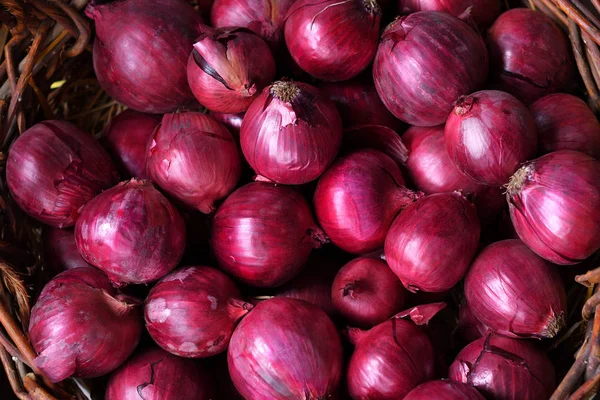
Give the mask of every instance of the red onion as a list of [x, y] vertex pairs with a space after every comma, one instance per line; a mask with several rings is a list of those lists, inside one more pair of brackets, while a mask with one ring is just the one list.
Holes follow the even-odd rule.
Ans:
[[548, 154], [526, 164], [513, 175], [508, 186], [507, 197], [512, 222], [521, 240], [538, 255], [556, 264], [566, 265], [578, 263], [588, 257], [600, 248], [600, 166], [600, 161], [594, 159], [586, 154], [568, 150], [563, 150]]
[[228, 352], [229, 371], [236, 388], [244, 398], [257, 400], [308, 399], [326, 399], [335, 395], [342, 373], [342, 349], [340, 340], [334, 325], [324, 312], [316, 306], [300, 300], [281, 298], [275, 298], [260, 303], [237, 327], [232, 337]]
[[364, 149], [368, 148], [380, 151], [392, 158], [398, 165], [405, 166], [408, 159], [408, 151], [399, 135], [393, 129], [379, 125], [358, 125], [344, 131], [343, 142], [342, 146], [344, 150]]
[[544, 154], [559, 150], [573, 150], [586, 153], [597, 159], [600, 159], [600, 124], [597, 118], [584, 101], [570, 94], [557, 93], [540, 98], [529, 107], [536, 123], [539, 137], [539, 151]]
[[319, 247], [325, 240], [325, 236], [312, 217], [310, 208], [301, 195], [292, 188], [260, 182], [254, 182], [242, 187], [229, 196], [216, 213], [213, 219], [212, 244], [214, 254], [220, 265], [225, 271], [247, 284], [262, 287], [272, 287], [281, 285], [297, 275], [306, 262], [313, 248]]
[[243, 113], [233, 114], [227, 114], [214, 112], [210, 112], [209, 115], [214, 119], [222, 124], [227, 127], [229, 131], [233, 134], [234, 138], [239, 141], [239, 135], [244, 115]]
[[90, 378], [104, 375], [114, 370], [126, 360], [136, 347], [142, 330], [140, 315], [136, 300], [116, 293], [106, 276], [100, 271], [90, 266], [66, 271], [58, 275], [45, 286], [32, 310], [29, 331], [32, 345], [39, 355], [34, 361], [37, 367], [53, 382], [59, 382], [71, 376]]
[[444, 123], [452, 109], [452, 104], [459, 96], [471, 93], [479, 88], [486, 80], [488, 69], [488, 57], [484, 42], [475, 30], [464, 22], [446, 13], [431, 11], [423, 11], [399, 18], [390, 24], [383, 33], [375, 59], [373, 69], [374, 82], [379, 95], [386, 106], [396, 117], [413, 125], [424, 126], [432, 126]]
[[459, 191], [426, 196], [406, 208], [395, 220], [391, 226], [385, 240], [385, 256], [390, 267], [409, 291], [442, 292], [448, 290], [463, 278], [477, 250], [480, 236], [480, 224], [475, 207]]
[[566, 36], [559, 27], [550, 18], [539, 12], [524, 8], [515, 8], [505, 12], [499, 17], [488, 31], [487, 38], [491, 66], [490, 77], [493, 83], [498, 89], [509, 92], [525, 103], [528, 104], [545, 95], [563, 90], [570, 85], [573, 77], [573, 64], [569, 42]]
[[75, 228], [75, 236], [78, 249], [84, 259], [107, 274], [113, 283], [117, 285], [131, 283], [148, 283], [159, 279], [175, 268], [181, 258], [185, 248], [185, 227], [183, 219], [177, 210], [150, 182], [133, 179], [122, 183], [100, 194], [85, 206]]
[[488, 399], [522, 400], [544, 400], [549, 398], [555, 386], [555, 374], [553, 366], [545, 354], [536, 348], [531, 342], [513, 339], [498, 335], [489, 335], [474, 342], [465, 347], [457, 356], [449, 371], [449, 378], [473, 386]]
[[225, 113], [237, 113], [245, 111], [260, 93], [273, 79], [275, 75], [275, 62], [267, 45], [261, 38], [245, 28], [222, 28], [202, 34], [197, 40], [187, 65], [187, 73], [189, 85], [197, 100], [204, 106], [210, 110]]
[[231, 133], [222, 125], [206, 115], [195, 112], [182, 112], [164, 115], [160, 127], [156, 130], [148, 150], [147, 170], [152, 179], [166, 192], [188, 206], [207, 214], [215, 210], [215, 202], [225, 197], [234, 190], [241, 173], [241, 162], [238, 149]]
[[331, 296], [334, 307], [350, 324], [362, 327], [372, 327], [384, 321], [400, 311], [405, 302], [406, 292], [399, 280], [384, 262], [375, 258], [362, 257], [353, 260], [342, 267], [336, 276], [331, 289]]
[[475, 388], [464, 383], [448, 380], [435, 380], [420, 385], [411, 391], [403, 400], [429, 400], [433, 399], [440, 400], [486, 400]]
[[488, 28], [501, 13], [501, 2], [497, 0], [398, 0], [398, 10], [400, 14], [409, 14], [421, 11], [441, 11], [463, 19], [470, 17], [480, 28]]
[[126, 363], [113, 373], [108, 382], [106, 391], [105, 400], [208, 400], [213, 398], [213, 390], [207, 373], [202, 366], [195, 361], [178, 357], [168, 353], [159, 348], [153, 347], [141, 352], [129, 359]]
[[245, 115], [240, 133], [241, 147], [246, 159], [256, 173], [267, 179], [279, 184], [301, 184], [309, 182], [319, 177], [331, 163], [337, 154], [342, 138], [342, 127], [340, 118], [334, 104], [329, 100], [316, 88], [310, 85], [298, 82], [279, 81], [266, 88], [263, 92], [252, 104]]
[[507, 183], [509, 178], [518, 168], [520, 164], [534, 156], [537, 148], [537, 135], [535, 122], [528, 110], [522, 103], [510, 94], [498, 91], [486, 90], [458, 98], [445, 126], [445, 136], [447, 152], [451, 160], [460, 171], [474, 180], [482, 184], [499, 187]]
[[94, 20], [96, 36], [93, 53], [94, 69], [101, 86], [113, 98], [131, 108], [139, 111], [151, 113], [162, 113], [174, 111], [193, 102], [194, 98], [187, 82], [186, 66], [193, 42], [206, 28], [202, 26], [202, 18], [185, 0], [122, 0], [118, 1], [92, 0], [85, 10], [86, 15]]
[[376, 150], [367, 149], [357, 151], [342, 157], [334, 163], [318, 182], [314, 197], [315, 210], [319, 223], [335, 245], [347, 252], [358, 254], [372, 251], [382, 246], [387, 232], [393, 220], [399, 212], [422, 195], [407, 189], [399, 167], [391, 158]]
[[223, 273], [215, 268], [202, 266], [180, 268], [166, 276], [153, 287], [145, 301], [145, 314], [146, 328], [156, 343], [164, 349], [175, 355], [198, 358], [209, 357], [225, 351], [237, 323], [254, 306], [241, 300], [241, 294], [233, 282]]
[[78, 217], [80, 208], [101, 191], [115, 184], [119, 179], [109, 155], [95, 139], [69, 122], [48, 120], [34, 125], [17, 138], [10, 149], [6, 166], [6, 176], [8, 187], [12, 196], [21, 209], [34, 218], [50, 226], [60, 228], [72, 226]]
[[461, 338], [467, 342], [472, 342], [484, 336], [488, 332], [489, 328], [474, 316], [471, 309], [466, 301], [463, 301], [460, 305], [458, 319], [458, 332]]
[[155, 115], [141, 113], [131, 110], [125, 110], [111, 121], [107, 127], [103, 136], [104, 142], [117, 164], [123, 177], [135, 177], [143, 179], [147, 178], [146, 169], [147, 145], [154, 131], [160, 122], [160, 117]]
[[70, 229], [46, 229], [43, 236], [44, 252], [44, 260], [56, 273], [72, 269], [83, 267], [91, 267], [81, 256], [77, 248], [75, 240], [74, 231]]

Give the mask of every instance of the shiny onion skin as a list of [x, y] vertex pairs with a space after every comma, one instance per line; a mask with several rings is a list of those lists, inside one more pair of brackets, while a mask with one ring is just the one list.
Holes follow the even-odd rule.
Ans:
[[245, 115], [240, 132], [241, 147], [246, 160], [258, 175], [275, 183], [295, 185], [306, 183], [318, 178], [332, 162], [337, 154], [342, 140], [342, 126], [339, 114], [334, 104], [318, 89], [305, 83], [284, 81], [279, 81], [266, 88], [252, 104]]
[[129, 297], [117, 294], [106, 275], [99, 270], [91, 267], [86, 267], [66, 271], [58, 275], [45, 286], [32, 310], [29, 325], [29, 333], [33, 347], [39, 355], [33, 362], [52, 382], [59, 382], [71, 376], [86, 378], [98, 377], [109, 373], [121, 365], [135, 349], [143, 328], [137, 300]]
[[351, 261], [342, 267], [335, 277], [331, 289], [331, 296], [334, 307], [351, 325], [365, 328], [369, 328], [383, 322], [401, 310], [405, 303], [406, 291], [397, 277], [383, 261], [375, 258], [361, 257]]
[[444, 123], [452, 109], [453, 103], [459, 96], [471, 93], [479, 89], [486, 80], [488, 69], [488, 57], [484, 42], [476, 31], [464, 22], [455, 17], [445, 13], [433, 11], [422, 11], [395, 20], [384, 31], [374, 60], [373, 75], [377, 92], [388, 109], [398, 118], [410, 124], [420, 126], [434, 126]]
[[463, 19], [471, 17], [480, 28], [488, 28], [501, 13], [501, 2], [497, 0], [398, 0], [398, 12], [401, 14], [409, 14], [421, 11], [441, 11]]
[[190, 87], [199, 103], [212, 111], [224, 113], [239, 113], [245, 111], [260, 93], [273, 79], [275, 75], [275, 62], [268, 46], [261, 38], [246, 28], [223, 28], [203, 33], [196, 41], [187, 65], [187, 74]]
[[345, 251], [354, 254], [366, 253], [382, 247], [387, 232], [395, 217], [407, 206], [423, 195], [407, 189], [399, 167], [391, 158], [376, 150], [366, 149], [357, 151], [341, 157], [319, 179], [314, 196], [314, 204], [318, 222], [335, 245]]
[[302, 196], [292, 188], [261, 182], [254, 182], [239, 188], [229, 196], [217, 211], [213, 219], [211, 243], [214, 255], [222, 269], [239, 280], [247, 284], [260, 287], [273, 287], [281, 285], [297, 275], [308, 259], [313, 248], [317, 248], [326, 240], [323, 232], [315, 223], [308, 205]]
[[540, 98], [529, 107], [536, 123], [538, 132], [538, 146], [540, 155], [560, 150], [572, 150], [586, 153], [597, 159], [600, 159], [600, 123], [594, 114], [584, 101], [572, 95], [561, 93], [557, 93]]
[[147, 171], [153, 181], [167, 193], [186, 205], [208, 215], [215, 210], [215, 202], [222, 199], [233, 191], [241, 175], [241, 161], [239, 151], [232, 135], [225, 127], [205, 114], [194, 112], [182, 112], [164, 115], [160, 126], [155, 132], [148, 147]]
[[537, 131], [534, 119], [524, 104], [508, 93], [492, 90], [484, 90], [459, 98], [445, 125], [445, 136], [447, 153], [457, 168], [472, 179], [482, 184], [499, 187], [507, 183], [510, 177], [522, 163], [535, 156], [537, 148]]
[[135, 355], [110, 376], [106, 389], [105, 400], [208, 400], [213, 398], [214, 391], [205, 368], [195, 361], [175, 356], [159, 348], [152, 347], [142, 351]]
[[82, 258], [77, 248], [75, 240], [74, 231], [71, 229], [61, 229], [49, 228], [44, 230], [43, 238], [44, 254], [44, 261], [52, 268], [53, 272], [57, 273], [72, 269], [83, 267], [88, 267], [92, 266]]
[[182, 357], [199, 358], [209, 357], [225, 351], [237, 323], [254, 306], [241, 300], [241, 294], [231, 279], [222, 272], [212, 267], [200, 266], [193, 266], [179, 269], [166, 276], [153, 287], [146, 300], [144, 308], [146, 327], [154, 341], [160, 346], [171, 353]]
[[480, 223], [475, 206], [471, 203], [459, 192], [452, 192], [425, 196], [409, 206], [395, 219], [386, 236], [384, 249], [387, 263], [409, 291], [442, 292], [450, 289], [463, 278], [477, 250], [480, 236]]
[[382, 12], [376, 0], [349, 0], [345, 1], [331, 0], [296, 0], [288, 12], [285, 21], [284, 31], [287, 47], [294, 61], [305, 71], [316, 78], [327, 81], [344, 81], [354, 77], [367, 68], [375, 54], [379, 37]]
[[549, 398], [555, 387], [555, 371], [550, 361], [544, 353], [536, 348], [532, 342], [521, 340], [513, 339], [500, 335], [488, 334], [488, 335], [469, 344], [459, 353], [449, 369], [449, 379], [468, 384], [476, 388], [485, 398], [492, 399], [519, 400], [545, 400]]
[[411, 391], [403, 400], [429, 400], [433, 399], [438, 400], [485, 400], [485, 398], [474, 388], [468, 384], [444, 379], [431, 381], [421, 384]]
[[154, 131], [160, 123], [160, 116], [141, 113], [130, 109], [123, 112], [111, 120], [104, 133], [102, 138], [105, 145], [115, 161], [120, 170], [122, 178], [129, 178], [134, 177], [142, 179], [148, 178], [146, 171], [147, 145]]
[[235, 139], [239, 141], [239, 135], [244, 115], [244, 113], [232, 114], [228, 114], [213, 112], [209, 112], [209, 115], [214, 119], [224, 125], [233, 135]]
[[186, 233], [183, 219], [175, 207], [148, 181], [134, 179], [121, 183], [97, 196], [85, 206], [75, 228], [75, 235], [77, 247], [82, 256], [87, 262], [104, 271], [115, 285], [147, 283], [160, 279], [176, 267], [182, 257], [185, 247]]
[[556, 264], [563, 265], [575, 264], [587, 258], [600, 248], [600, 166], [600, 162], [583, 153], [567, 150], [561, 150], [546, 155], [527, 163], [513, 175], [508, 186], [507, 197], [511, 219], [517, 233], [526, 245], [540, 256]]
[[490, 57], [490, 79], [494, 87], [512, 94], [526, 104], [530, 103], [543, 96], [568, 88], [573, 81], [573, 63], [569, 42], [565, 34], [550, 18], [539, 12], [524, 8], [516, 8], [504, 12], [489, 29], [486, 39]]
[[464, 301], [459, 305], [458, 324], [457, 328], [460, 338], [467, 342], [472, 342], [484, 336], [488, 332], [489, 328], [475, 317], [471, 309], [466, 301]]
[[355, 149], [373, 149], [384, 153], [390, 157], [400, 166], [405, 166], [408, 159], [408, 151], [398, 133], [390, 128], [379, 125], [358, 125], [345, 130], [343, 138], [342, 151], [351, 151]]
[[281, 298], [274, 298], [260, 303], [238, 326], [233, 334], [228, 351], [228, 359], [229, 371], [235, 386], [242, 396], [248, 400], [326, 399], [335, 397], [343, 369], [343, 360], [341, 343], [335, 326], [323, 311], [316, 306], [300, 300]]

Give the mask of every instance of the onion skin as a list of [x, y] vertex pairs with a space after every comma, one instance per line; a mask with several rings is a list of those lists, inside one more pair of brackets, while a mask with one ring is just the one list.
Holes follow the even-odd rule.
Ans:
[[122, 295], [118, 295], [106, 276], [100, 271], [90, 266], [66, 271], [58, 275], [45, 286], [32, 310], [29, 326], [29, 333], [33, 347], [39, 355], [33, 362], [52, 382], [59, 382], [71, 376], [89, 378], [101, 376], [111, 372], [124, 362], [134, 350], [139, 340], [142, 329], [140, 314], [137, 300]]
[[426, 196], [409, 206], [395, 219], [386, 236], [384, 250], [388, 264], [409, 291], [442, 292], [450, 289], [463, 278], [477, 250], [480, 236], [480, 223], [475, 207], [459, 191]]
[[215, 202], [224, 198], [233, 191], [241, 175], [241, 162], [239, 152], [233, 136], [224, 126], [208, 116], [197, 112], [181, 112], [164, 115], [160, 126], [155, 132], [148, 148], [147, 170], [152, 180], [166, 192], [188, 206], [206, 214], [212, 213], [215, 209]]
[[344, 131], [342, 148], [346, 151], [351, 151], [357, 149], [373, 149], [382, 152], [390, 157], [400, 166], [405, 166], [408, 159], [408, 151], [399, 135], [393, 130], [385, 126], [377, 125], [357, 125]]
[[92, 266], [82, 258], [77, 248], [75, 240], [74, 231], [70, 229], [54, 229], [50, 228], [45, 230], [43, 235], [44, 253], [44, 261], [51, 267], [53, 271], [57, 273], [72, 269]]
[[471, 17], [480, 28], [488, 28], [501, 13], [501, 2], [497, 0], [398, 0], [398, 10], [400, 14], [409, 14], [421, 11], [442, 11], [462, 19]]
[[339, 114], [334, 104], [323, 95], [320, 90], [308, 84], [297, 82], [278, 81], [266, 88], [252, 104], [245, 115], [240, 134], [241, 146], [244, 156], [254, 171], [264, 179], [281, 184], [298, 185], [317, 179], [333, 161], [340, 147], [342, 136], [342, 126]]
[[213, 398], [213, 390], [207, 373], [201, 365], [194, 361], [178, 357], [156, 347], [152, 347], [141, 352], [134, 356], [110, 376], [107, 386], [105, 400], [208, 400]]
[[75, 236], [78, 250], [86, 261], [105, 272], [115, 285], [134, 283], [147, 283], [158, 280], [174, 269], [182, 257], [185, 247], [186, 233], [183, 219], [177, 210], [150, 182], [133, 179], [122, 183], [100, 194], [87, 204], [84, 208], [75, 228]]
[[535, 122], [528, 109], [518, 100], [508, 93], [491, 90], [485, 90], [461, 97], [457, 102], [445, 125], [446, 149], [451, 160], [460, 171], [475, 181], [486, 185], [499, 187], [507, 183], [511, 175], [518, 169], [521, 164], [534, 156], [537, 149], [537, 132]]
[[471, 343], [460, 352], [449, 369], [449, 378], [473, 386], [488, 399], [525, 400], [544, 400], [549, 398], [555, 387], [555, 374], [553, 366], [545, 354], [536, 348], [530, 341], [512, 339], [501, 335], [488, 334], [487, 336]]
[[235, 386], [242, 396], [248, 400], [281, 400], [293, 398], [325, 399], [335, 395], [341, 378], [343, 367], [341, 342], [334, 325], [324, 312], [318, 307], [303, 301], [294, 299], [275, 298], [260, 303], [237, 327], [232, 337], [228, 352], [229, 371]]
[[282, 285], [297, 275], [306, 262], [313, 248], [318, 248], [325, 239], [324, 234], [314, 221], [309, 206], [299, 193], [292, 188], [261, 182], [254, 182], [242, 187], [229, 196], [214, 215], [211, 242], [214, 255], [222, 269], [239, 280], [247, 284], [260, 287], [273, 287]]
[[507, 197], [511, 219], [517, 233], [526, 245], [540, 256], [555, 264], [568, 265], [577, 263], [587, 258], [600, 248], [600, 166], [600, 162], [584, 153], [567, 150], [561, 150], [543, 156], [527, 163], [513, 175], [508, 186]]
[[239, 136], [242, 123], [244, 117], [244, 113], [232, 114], [227, 114], [214, 112], [210, 112], [209, 115], [214, 119], [225, 126], [233, 135], [236, 140], [239, 141]]
[[404, 400], [429, 400], [433, 399], [440, 400], [486, 400], [475, 388], [464, 383], [448, 380], [436, 380], [421, 384], [411, 391], [408, 395], [404, 397]]
[[381, 99], [388, 109], [398, 118], [412, 125], [423, 126], [434, 126], [444, 123], [452, 109], [453, 103], [459, 96], [471, 93], [479, 89], [485, 82], [488, 72], [488, 57], [484, 42], [474, 29], [457, 18], [445, 13], [433, 11], [422, 11], [395, 20], [384, 31], [374, 60], [373, 75], [376, 88]]
[[542, 13], [524, 8], [516, 8], [504, 12], [495, 22], [489, 30], [486, 39], [490, 57], [490, 79], [494, 87], [512, 94], [526, 104], [531, 103], [542, 96], [566, 89], [573, 81], [573, 63], [569, 41], [561, 29], [549, 18]]
[[95, 21], [96, 38], [94, 42], [93, 58], [95, 71], [101, 86], [116, 100], [135, 110], [150, 113], [167, 113], [193, 103], [194, 98], [187, 82], [186, 65], [195, 39], [207, 28], [202, 25], [202, 17], [188, 4], [182, 0], [130, 0], [106, 2], [98, 0], [92, 0], [85, 10], [86, 15]]
[[540, 98], [530, 106], [530, 110], [535, 120], [539, 137], [539, 154], [545, 154], [560, 150], [572, 150], [586, 153], [597, 159], [600, 159], [600, 123], [594, 114], [584, 101], [572, 95], [561, 93], [557, 93]]
[[34, 125], [18, 137], [10, 148], [6, 168], [6, 179], [11, 195], [22, 210], [32, 217], [45, 224], [57, 228], [72, 227], [79, 215], [79, 209], [100, 192], [118, 182], [118, 174], [108, 154], [93, 137], [69, 122], [48, 120]]
[[145, 314], [146, 328], [156, 343], [168, 352], [182, 357], [201, 358], [213, 356], [226, 350], [235, 327], [240, 319], [252, 309], [252, 304], [241, 301], [241, 295], [232, 280], [220, 271], [211, 267], [199, 266], [181, 268], [165, 277], [152, 288], [145, 302]]

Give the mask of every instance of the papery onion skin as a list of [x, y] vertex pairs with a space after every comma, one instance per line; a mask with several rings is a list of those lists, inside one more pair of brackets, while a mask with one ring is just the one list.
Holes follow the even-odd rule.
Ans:
[[241, 147], [245, 158], [257, 174], [276, 183], [295, 185], [306, 183], [318, 178], [333, 161], [340, 147], [342, 136], [342, 126], [339, 114], [334, 104], [318, 89], [310, 85], [298, 82], [279, 81], [266, 88], [252, 104], [245, 115], [240, 133]]
[[572, 150], [586, 153], [597, 159], [600, 159], [600, 123], [594, 114], [584, 101], [572, 95], [561, 93], [556, 93], [538, 99], [530, 106], [530, 110], [535, 120], [538, 132], [539, 142], [539, 153], [544, 154], [560, 150]]
[[448, 380], [436, 380], [421, 384], [411, 391], [408, 395], [404, 397], [404, 400], [429, 400], [433, 399], [440, 400], [485, 400], [485, 398], [473, 387], [464, 383]]
[[468, 305], [467, 301], [463, 301], [460, 305], [458, 319], [458, 333], [463, 340], [467, 342], [472, 342], [484, 336], [488, 332], [489, 328], [475, 317], [471, 309]]
[[395, 217], [409, 204], [418, 199], [423, 194], [407, 189], [399, 167], [391, 158], [376, 150], [367, 149], [356, 151], [337, 160], [319, 180], [314, 196], [315, 211], [320, 225], [336, 246], [349, 253], [360, 254], [375, 250], [383, 245], [386, 234]]
[[563, 265], [575, 264], [585, 259], [600, 248], [600, 166], [600, 162], [586, 154], [569, 150], [563, 150], [550, 153], [527, 163], [513, 175], [508, 186], [507, 197], [511, 219], [518, 235], [528, 247], [542, 257], [556, 264]]
[[445, 12], [462, 19], [471, 17], [480, 28], [488, 28], [501, 13], [501, 2], [497, 0], [398, 0], [398, 10], [400, 14], [408, 14], [420, 11], [440, 11]]
[[83, 267], [88, 267], [92, 266], [82, 258], [76, 246], [74, 231], [71, 229], [56, 229], [50, 228], [45, 230], [43, 235], [44, 253], [44, 261], [52, 268], [53, 272], [58, 273], [68, 270]]
[[194, 361], [178, 357], [156, 347], [151, 347], [135, 355], [110, 376], [107, 386], [105, 400], [208, 400], [212, 398], [214, 392], [204, 367]]
[[399, 166], [405, 166], [408, 159], [408, 151], [397, 132], [385, 126], [377, 125], [357, 125], [347, 129], [344, 132], [342, 147], [343, 152], [350, 152], [356, 149], [372, 149], [380, 151], [392, 158]]
[[232, 114], [227, 114], [214, 112], [210, 112], [209, 115], [214, 119], [225, 126], [232, 134], [235, 139], [239, 141], [239, 135], [242, 123], [244, 117], [244, 113]]
[[537, 130], [534, 119], [524, 104], [508, 93], [486, 89], [458, 99], [445, 125], [446, 149], [451, 160], [460, 171], [475, 181], [486, 185], [499, 187], [507, 183], [511, 175], [518, 169], [521, 164], [534, 156], [537, 149]]
[[309, 206], [299, 193], [292, 188], [261, 182], [254, 182], [242, 187], [229, 196], [217, 211], [213, 219], [211, 243], [215, 257], [222, 269], [244, 283], [260, 287], [273, 287], [281, 285], [297, 275], [306, 262], [313, 248], [319, 247], [324, 239], [324, 234], [314, 221]]
[[524, 8], [516, 8], [504, 12], [495, 22], [489, 30], [486, 38], [490, 57], [490, 79], [494, 87], [512, 94], [526, 104], [530, 103], [543, 96], [568, 88], [573, 81], [573, 62], [569, 42], [562, 30], [548, 17], [542, 13]]
[[180, 268], [166, 276], [153, 287], [148, 296], [144, 305], [146, 327], [151, 336], [158, 345], [169, 352], [182, 357], [201, 358], [213, 356], [226, 350], [235, 327], [240, 319], [252, 309], [252, 304], [244, 302], [239, 291], [231, 279], [222, 272], [212, 267], [201, 266]]
[[376, 88], [381, 99], [388, 109], [398, 118], [410, 124], [420, 126], [434, 126], [444, 123], [452, 109], [453, 102], [460, 96], [474, 92], [482, 86], [486, 79], [488, 71], [488, 57], [484, 42], [475, 30], [457, 18], [445, 13], [433, 11], [423, 11], [399, 18], [390, 24], [383, 33], [374, 62], [373, 75]]
[[544, 400], [549, 398], [555, 387], [555, 371], [548, 357], [531, 342], [523, 340], [512, 339], [501, 335], [488, 334], [487, 336], [471, 343], [460, 352], [449, 369], [449, 378], [456, 381], [472, 385], [487, 398], [494, 399], [519, 400]]
[[153, 181], [167, 193], [188, 206], [206, 214], [215, 211], [215, 203], [233, 191], [241, 175], [241, 163], [239, 151], [232, 135], [225, 127], [207, 115], [196, 112], [181, 112], [164, 115], [160, 126], [155, 132], [148, 148], [147, 171]]
[[84, 208], [75, 228], [75, 236], [78, 250], [86, 261], [105, 272], [115, 285], [134, 283], [148, 283], [159, 279], [175, 268], [182, 256], [185, 248], [186, 233], [183, 219], [175, 207], [148, 181], [131, 180], [122, 183], [100, 194], [87, 204]]
[[293, 398], [325, 399], [335, 395], [342, 375], [343, 361], [341, 342], [334, 325], [324, 312], [316, 306], [300, 300], [281, 298], [274, 298], [260, 303], [237, 327], [232, 337], [228, 352], [229, 371], [236, 388], [246, 400], [281, 400]]
[[7, 184], [12, 196], [21, 209], [34, 218], [52, 227], [63, 228], [73, 226], [79, 215], [79, 209], [100, 192], [118, 182], [118, 175], [109, 155], [93, 137], [69, 122], [49, 120], [34, 125], [19, 136], [12, 145], [9, 152], [6, 167]]
[[45, 286], [32, 310], [29, 326], [29, 333], [33, 347], [39, 355], [33, 362], [52, 382], [59, 382], [71, 376], [86, 378], [98, 377], [111, 372], [124, 362], [134, 350], [139, 340], [143, 328], [137, 300], [117, 294], [106, 275], [99, 270], [91, 267], [86, 267], [66, 271], [58, 275]]
[[384, 250], [388, 264], [409, 291], [442, 292], [450, 289], [463, 278], [477, 250], [480, 236], [480, 223], [475, 206], [471, 203], [459, 192], [453, 192], [425, 196], [409, 206], [395, 219], [386, 236]]

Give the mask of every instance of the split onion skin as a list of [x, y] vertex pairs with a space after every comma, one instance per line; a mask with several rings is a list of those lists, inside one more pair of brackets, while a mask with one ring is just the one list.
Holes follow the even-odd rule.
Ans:
[[473, 387], [464, 383], [448, 380], [436, 380], [421, 384], [410, 392], [403, 400], [429, 400], [433, 399], [440, 400], [485, 400], [485, 398]]

